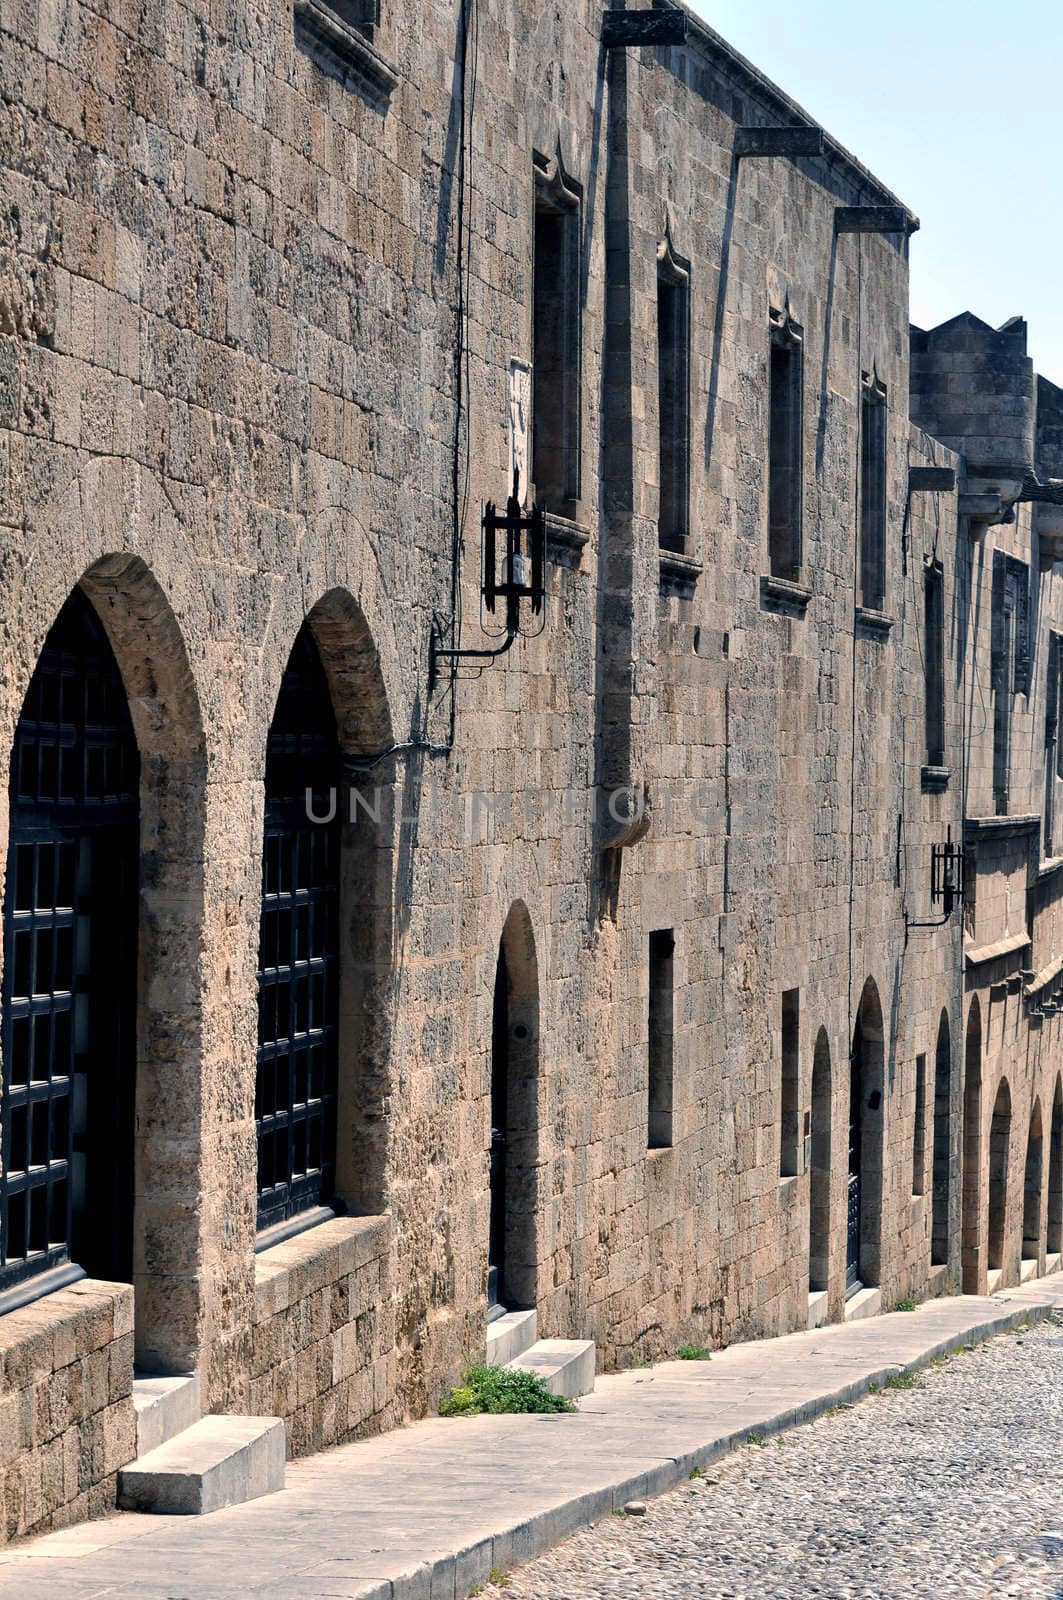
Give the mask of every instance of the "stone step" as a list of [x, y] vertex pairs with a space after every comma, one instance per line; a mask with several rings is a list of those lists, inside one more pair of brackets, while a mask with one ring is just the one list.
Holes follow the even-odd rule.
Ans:
[[506, 1365], [521, 1355], [535, 1343], [537, 1338], [537, 1313], [533, 1310], [508, 1312], [488, 1324], [485, 1359], [487, 1364]]
[[844, 1316], [847, 1323], [876, 1315], [881, 1311], [881, 1289], [876, 1286], [861, 1286], [846, 1299]]
[[551, 1393], [571, 1399], [593, 1392], [596, 1362], [594, 1341], [582, 1340], [544, 1339], [536, 1342], [521, 1355], [507, 1364], [510, 1368], [534, 1373], [542, 1378]]
[[208, 1416], [199, 1420], [176, 1437], [119, 1472], [118, 1506], [126, 1511], [194, 1515], [210, 1512], [279, 1490], [284, 1486], [286, 1443], [284, 1423], [276, 1417]]
[[138, 1376], [133, 1380], [133, 1399], [136, 1423], [136, 1449], [138, 1459], [163, 1445], [200, 1420], [202, 1414], [199, 1375], [193, 1374], [179, 1377]]
[[829, 1297], [827, 1289], [820, 1291], [810, 1291], [808, 1298], [808, 1330], [814, 1330], [827, 1323]]
[[1023, 1257], [1020, 1266], [1020, 1283], [1024, 1283], [1036, 1277], [1037, 1275], [1038, 1262], [1036, 1258]]

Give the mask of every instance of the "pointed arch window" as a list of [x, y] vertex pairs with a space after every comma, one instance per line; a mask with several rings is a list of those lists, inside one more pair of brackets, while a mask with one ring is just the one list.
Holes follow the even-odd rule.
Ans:
[[768, 539], [771, 576], [793, 582], [800, 580], [803, 556], [802, 521], [803, 486], [803, 331], [786, 310], [770, 312], [768, 423]]
[[565, 174], [559, 157], [551, 162], [535, 156], [533, 298], [532, 469], [537, 497], [558, 512], [578, 501], [581, 491], [581, 190]]
[[15, 733], [10, 782], [10, 825], [3, 915], [4, 957], [2, 996], [2, 1172], [0, 1176], [0, 1291], [74, 1262], [97, 1277], [129, 1279], [132, 1269], [133, 1142], [139, 759], [125, 691], [107, 636], [87, 597], [75, 589], [49, 632], [28, 689]]
[[886, 596], [887, 428], [887, 390], [874, 373], [864, 373], [861, 393], [860, 490], [860, 533], [859, 544], [860, 580], [860, 605], [868, 610], [883, 611]]
[[690, 294], [690, 265], [675, 253], [668, 237], [658, 247], [657, 278], [659, 482], [659, 547], [681, 553], [686, 550], [689, 530], [690, 395], [689, 388]]
[[261, 1231], [328, 1203], [334, 1194], [338, 1005], [339, 793], [341, 762], [334, 710], [325, 673], [310, 628], [303, 624], [284, 674], [267, 743], [258, 984], [259, 1032], [256, 1081], [256, 1124], [258, 1147], [258, 1226]]

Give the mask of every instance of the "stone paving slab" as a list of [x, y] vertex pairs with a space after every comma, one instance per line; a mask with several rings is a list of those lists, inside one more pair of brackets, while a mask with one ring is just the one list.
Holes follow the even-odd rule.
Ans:
[[895, 1372], [1063, 1306], [1063, 1278], [1055, 1276], [989, 1298], [959, 1297], [932, 1301], [916, 1310], [730, 1347], [705, 1362], [673, 1362], [603, 1378], [575, 1415], [430, 1420], [376, 1439], [346, 1445], [289, 1465], [287, 1488], [265, 1498], [194, 1519], [120, 1515], [23, 1542], [0, 1553], [0, 1595], [36, 1600], [231, 1600], [252, 1592], [269, 1600], [460, 1600], [491, 1571], [515, 1568], [632, 1499], [662, 1493], [755, 1433], [767, 1436], [857, 1398]]

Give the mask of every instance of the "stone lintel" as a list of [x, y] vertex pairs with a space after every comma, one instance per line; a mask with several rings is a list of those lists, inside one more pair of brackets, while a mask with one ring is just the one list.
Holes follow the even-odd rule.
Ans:
[[902, 206], [867, 206], [835, 207], [834, 228], [836, 233], [901, 233], [907, 236], [918, 229], [918, 220]]
[[735, 130], [734, 154], [739, 157], [819, 157], [825, 154], [825, 138], [823, 129], [815, 126], [743, 126]]
[[952, 492], [956, 486], [956, 473], [954, 467], [920, 466], [910, 466], [909, 471], [909, 492]]
[[603, 47], [607, 49], [630, 47], [683, 45], [687, 40], [688, 20], [685, 11], [645, 10], [606, 13], [603, 18], [601, 40]]

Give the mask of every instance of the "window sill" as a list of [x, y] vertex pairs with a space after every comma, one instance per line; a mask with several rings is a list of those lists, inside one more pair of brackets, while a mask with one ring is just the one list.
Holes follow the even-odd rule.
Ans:
[[661, 592], [687, 598], [693, 597], [698, 580], [703, 571], [703, 564], [695, 558], [681, 552], [660, 548], [659, 553], [659, 583]]
[[998, 838], [1015, 836], [1038, 829], [1042, 823], [1039, 812], [1030, 814], [1012, 815], [1003, 814], [981, 817], [970, 816], [965, 819], [964, 828], [966, 837], [975, 839], [983, 837]]
[[921, 782], [924, 792], [942, 792], [948, 788], [952, 771], [949, 767], [933, 765], [924, 765], [921, 770]]
[[385, 108], [399, 81], [397, 74], [369, 41], [318, 0], [293, 0], [297, 27], [328, 66], [361, 89], [373, 101]]
[[335, 1220], [336, 1212], [328, 1206], [318, 1206], [281, 1222], [274, 1224], [256, 1234], [255, 1255], [261, 1254], [306, 1232], [325, 1222]]
[[884, 642], [888, 639], [894, 625], [894, 617], [875, 609], [857, 605], [855, 609], [855, 626], [858, 633], [864, 637], [876, 639]]
[[768, 575], [761, 578], [761, 607], [765, 609], [803, 618], [813, 593], [811, 588], [792, 580], [788, 580], [774, 575]]
[[964, 947], [964, 962], [967, 969], [978, 966], [1027, 948], [1031, 942], [1027, 933], [1022, 933], [1006, 937], [991, 944], [977, 947]]
[[385, 1255], [391, 1244], [392, 1217], [387, 1214], [381, 1216], [332, 1218], [258, 1253], [255, 1258], [255, 1321], [260, 1323], [318, 1289], [352, 1274], [376, 1257]]
[[576, 521], [549, 511], [545, 516], [547, 557], [560, 565], [576, 569], [582, 565], [582, 554], [590, 540], [589, 529]]
[[81, 1267], [71, 1262], [64, 1262], [48, 1270], [31, 1275], [14, 1284], [0, 1294], [0, 1316], [22, 1308], [81, 1281], [87, 1276]]

